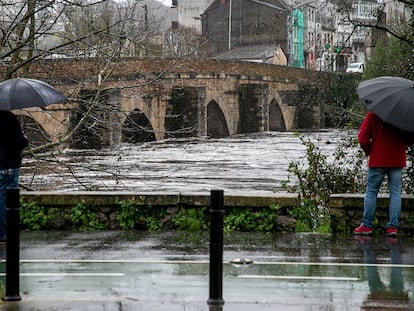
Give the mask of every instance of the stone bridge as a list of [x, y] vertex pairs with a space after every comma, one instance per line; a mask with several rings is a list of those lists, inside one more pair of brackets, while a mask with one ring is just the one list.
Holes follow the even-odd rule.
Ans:
[[237, 134], [270, 131], [281, 131], [303, 129], [317, 129], [329, 126], [329, 107], [333, 105], [347, 106], [349, 91], [344, 92], [345, 96], [332, 95], [332, 90], [344, 79], [349, 79], [350, 75], [319, 72], [277, 65], [204, 59], [133, 58], [104, 64], [100, 59], [68, 59], [37, 62], [31, 66], [28, 76], [48, 82], [69, 97], [69, 103], [15, 112], [21, 115], [26, 132], [34, 137], [33, 128], [41, 129], [41, 135], [36, 135], [36, 140], [61, 140], [83, 119], [82, 126], [70, 140], [73, 146], [82, 147], [111, 146], [123, 141], [139, 142], [171, 138], [204, 136], [221, 137]]

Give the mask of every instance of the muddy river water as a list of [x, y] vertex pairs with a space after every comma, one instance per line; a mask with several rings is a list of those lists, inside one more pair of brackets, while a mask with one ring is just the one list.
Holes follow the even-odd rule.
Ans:
[[[222, 139], [199, 138], [175, 140], [165, 140], [137, 145], [123, 144], [112, 149], [92, 150], [81, 150], [67, 149], [53, 156], [49, 155], [35, 159], [25, 157], [21, 173], [21, 183], [36, 190], [57, 190], [68, 191], [77, 190], [130, 191], [149, 192], [153, 191], [180, 192], [204, 192], [213, 189], [236, 192], [272, 192], [281, 188], [281, 183], [288, 178], [288, 167], [290, 162], [298, 160], [303, 162], [306, 154], [306, 149], [303, 143], [294, 132], [268, 132], [258, 134], [240, 135]], [[303, 137], [312, 141], [324, 152], [331, 154], [341, 141], [342, 131], [333, 130], [321, 132], [302, 133]]]

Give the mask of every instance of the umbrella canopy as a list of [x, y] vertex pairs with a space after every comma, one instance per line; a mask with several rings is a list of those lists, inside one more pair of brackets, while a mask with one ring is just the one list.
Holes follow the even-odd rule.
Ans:
[[32, 107], [38, 107], [65, 102], [66, 98], [64, 95], [45, 82], [39, 80], [24, 78], [17, 78], [15, 79], [11, 79], [0, 82], [0, 110], [11, 110]]
[[357, 89], [358, 96], [366, 105], [369, 111], [373, 112], [375, 114], [385, 122], [389, 123], [405, 131], [412, 132], [414, 133], [414, 92], [413, 81], [399, 77], [384, 76], [364, 81], [360, 83]]

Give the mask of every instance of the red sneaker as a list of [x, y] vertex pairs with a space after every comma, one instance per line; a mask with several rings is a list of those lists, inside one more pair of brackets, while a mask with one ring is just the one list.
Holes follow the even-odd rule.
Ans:
[[387, 237], [393, 238], [397, 238], [397, 232], [398, 232], [397, 228], [393, 228], [391, 227], [386, 229], [386, 233]]
[[353, 234], [355, 235], [359, 235], [368, 236], [372, 235], [372, 229], [364, 226], [364, 225], [361, 224], [360, 226], [354, 229]]

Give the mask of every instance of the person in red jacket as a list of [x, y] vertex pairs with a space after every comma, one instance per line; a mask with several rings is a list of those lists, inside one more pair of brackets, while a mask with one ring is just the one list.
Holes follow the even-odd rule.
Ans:
[[361, 147], [368, 157], [368, 171], [364, 204], [363, 216], [361, 225], [352, 232], [356, 235], [372, 235], [373, 219], [376, 208], [376, 201], [379, 190], [385, 176], [387, 177], [390, 196], [389, 209], [389, 220], [386, 227], [386, 236], [396, 239], [397, 235], [398, 222], [400, 217], [401, 203], [401, 190], [402, 170], [406, 165], [406, 151], [408, 143], [407, 138], [401, 130], [394, 126], [383, 121], [372, 112], [369, 111], [361, 125], [358, 135], [358, 139]]

